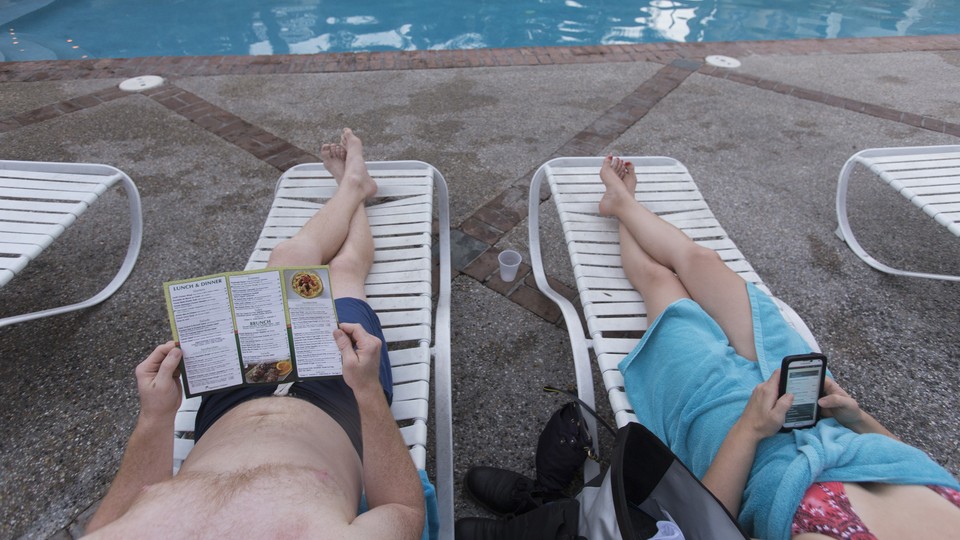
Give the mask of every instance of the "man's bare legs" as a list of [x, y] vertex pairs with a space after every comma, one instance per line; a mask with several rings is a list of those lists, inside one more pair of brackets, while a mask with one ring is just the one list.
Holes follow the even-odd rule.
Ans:
[[[374, 254], [374, 244], [368, 219], [364, 205], [360, 203], [351, 218], [348, 235], [340, 250], [329, 263], [331, 275], [331, 280], [335, 282], [334, 297], [350, 297], [365, 300], [365, 281], [373, 262]], [[348, 156], [348, 149], [342, 144], [322, 145], [321, 157], [325, 166], [339, 184], [343, 182]], [[369, 178], [362, 156], [362, 146], [359, 145], [352, 150], [361, 157], [357, 166], [362, 165], [363, 173]], [[368, 196], [375, 194], [376, 184], [372, 183], [374, 190], [368, 192]], [[358, 143], [359, 139], [351, 135]]]
[[363, 203], [366, 198], [376, 194], [377, 187], [367, 171], [363, 155], [362, 141], [348, 129], [344, 129], [340, 145], [324, 145], [321, 154], [325, 165], [337, 181], [338, 189], [332, 198], [291, 238], [277, 245], [271, 255], [267, 266], [330, 265], [331, 279], [335, 282], [334, 293], [336, 297], [352, 297], [364, 299], [364, 283], [373, 261], [373, 242]]
[[[607, 190], [600, 202], [600, 214], [617, 218], [620, 222], [622, 262], [627, 276], [648, 303], [648, 313], [659, 313], [671, 302], [688, 296], [698, 303], [722, 328], [731, 344], [740, 355], [751, 360], [756, 360], [751, 308], [744, 280], [728, 268], [714, 251], [698, 245], [677, 228], [655, 215], [635, 200], [636, 175], [632, 165], [628, 166], [618, 159], [607, 156], [599, 174]], [[675, 274], [675, 281], [666, 276], [668, 272]], [[632, 241], [623, 242], [625, 236], [629, 236]]]

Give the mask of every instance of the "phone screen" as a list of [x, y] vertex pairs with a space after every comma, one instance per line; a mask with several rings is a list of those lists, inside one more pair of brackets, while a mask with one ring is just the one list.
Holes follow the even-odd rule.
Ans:
[[817, 415], [817, 403], [820, 391], [820, 383], [822, 379], [823, 363], [818, 360], [791, 363], [787, 370], [786, 377], [785, 393], [793, 394], [794, 398], [793, 404], [786, 414], [785, 427], [796, 427], [813, 425], [816, 421]]

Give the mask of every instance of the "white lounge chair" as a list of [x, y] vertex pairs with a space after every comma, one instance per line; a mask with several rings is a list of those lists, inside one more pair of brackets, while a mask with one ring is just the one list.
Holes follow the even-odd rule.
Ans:
[[[425, 469], [431, 362], [434, 370], [436, 484], [440, 515], [440, 538], [453, 538], [453, 479], [450, 372], [450, 288], [449, 209], [446, 183], [441, 173], [427, 163], [413, 161], [367, 162], [368, 170], [379, 186], [376, 198], [366, 207], [376, 246], [374, 263], [366, 283], [368, 302], [379, 315], [388, 345], [394, 384], [393, 411], [417, 469]], [[259, 240], [246, 266], [248, 270], [265, 268], [273, 247], [297, 232], [335, 191], [336, 182], [320, 163], [298, 165], [284, 173], [277, 184], [275, 198]], [[176, 420], [174, 469], [178, 469], [193, 446], [192, 434], [200, 398], [184, 399]], [[439, 295], [434, 319], [432, 299], [432, 227], [435, 194], [439, 224]]]
[[[640, 336], [623, 337], [625, 332], [635, 333], [647, 330], [649, 323], [643, 299], [628, 281], [621, 265], [618, 223], [615, 219], [598, 216], [598, 205], [605, 188], [598, 176], [603, 157], [571, 157], [550, 160], [538, 169], [531, 182], [528, 219], [531, 262], [538, 288], [561, 308], [570, 337], [580, 398], [592, 406], [594, 397], [589, 349], [593, 348], [618, 428], [637, 421], [623, 388], [623, 379], [617, 365], [639, 342]], [[635, 165], [638, 178], [637, 197], [647, 208], [676, 226], [697, 242], [718, 252], [730, 268], [765, 292], [770, 292], [714, 217], [686, 168], [677, 160], [666, 157], [623, 157]], [[541, 183], [548, 182], [561, 222], [587, 326], [586, 336], [574, 306], [548, 285], [541, 255], [539, 210]], [[818, 352], [819, 348], [806, 325], [790, 307], [775, 299], [788, 320]], [[591, 478], [598, 469], [588, 460], [593, 469], [585, 471], [584, 478]]]
[[960, 281], [960, 276], [915, 272], [896, 269], [878, 261], [866, 252], [857, 240], [850, 227], [847, 214], [847, 194], [850, 177], [858, 164], [868, 169], [956, 236], [960, 236], [960, 145], [941, 146], [890, 148], [879, 148], [864, 150], [853, 155], [844, 165], [839, 175], [836, 202], [838, 221], [837, 235], [844, 240], [855, 254], [873, 268], [889, 274], [924, 278]]
[[86, 300], [78, 303], [0, 319], [0, 327], [90, 307], [103, 301], [119, 289], [131, 272], [138, 256], [142, 237], [142, 217], [139, 193], [133, 182], [125, 173], [111, 166], [95, 164], [16, 161], [0, 161], [0, 286], [7, 284], [71, 225], [106, 191], [119, 183], [124, 189], [129, 202], [130, 222], [130, 239], [126, 256], [113, 280], [97, 294]]

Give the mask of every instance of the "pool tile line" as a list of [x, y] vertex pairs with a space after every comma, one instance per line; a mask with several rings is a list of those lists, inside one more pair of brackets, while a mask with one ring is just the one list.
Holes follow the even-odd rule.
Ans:
[[59, 60], [0, 63], [0, 82], [28, 82], [87, 79], [125, 78], [148, 74], [167, 77], [242, 74], [335, 73], [369, 71], [489, 67], [648, 61], [664, 63], [678, 57], [680, 53], [671, 49], [662, 50], [653, 43], [630, 46], [552, 47], [529, 48], [423, 51], [398, 51], [347, 53], [324, 53], [312, 55], [228, 56], [194, 57], [150, 57], [119, 59], [79, 60]]
[[699, 73], [790, 96], [797, 98], [901, 123], [914, 127], [960, 137], [960, 124], [955, 123], [928, 116], [910, 113], [892, 108], [812, 90], [781, 82], [708, 65], [704, 65], [699, 69]]
[[150, 74], [168, 77], [205, 75], [319, 73], [396, 70], [576, 64], [600, 62], [633, 62], [642, 61], [667, 64], [678, 58], [702, 58], [710, 54], [737, 56], [756, 54], [806, 55], [811, 54], [846, 54], [956, 50], [960, 49], [960, 35], [935, 35], [914, 37], [845, 38], [772, 41], [677, 43], [673, 42], [585, 46], [423, 51], [395, 51], [348, 53], [323, 53], [307, 55], [224, 56], [110, 58], [91, 60], [55, 60], [0, 63], [0, 82], [26, 82], [87, 79], [124, 78]]

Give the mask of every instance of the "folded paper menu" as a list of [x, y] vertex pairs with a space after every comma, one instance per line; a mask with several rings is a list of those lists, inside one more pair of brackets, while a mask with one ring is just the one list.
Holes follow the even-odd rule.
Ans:
[[188, 397], [236, 387], [258, 384], [272, 384], [338, 376], [342, 375], [341, 356], [332, 335], [338, 323], [327, 266], [310, 267], [287, 267], [224, 273], [196, 278], [167, 282], [163, 285], [173, 337], [183, 352], [181, 368], [185, 392]]

